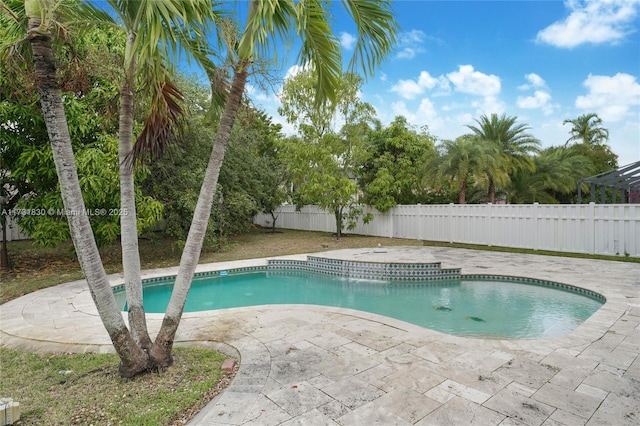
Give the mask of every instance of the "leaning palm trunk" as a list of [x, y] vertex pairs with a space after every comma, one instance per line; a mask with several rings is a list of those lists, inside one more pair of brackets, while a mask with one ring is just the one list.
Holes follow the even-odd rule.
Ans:
[[173, 343], [181, 318], [190, 286], [200, 255], [210, 215], [219, 175], [226, 149], [237, 113], [241, 104], [248, 74], [248, 63], [240, 62], [236, 69], [231, 87], [220, 122], [200, 193], [182, 256], [171, 297], [159, 332], [150, 353], [151, 360], [162, 367], [172, 364], [172, 351]]
[[133, 145], [134, 95], [133, 81], [134, 83], [136, 62], [132, 55], [132, 47], [136, 36], [130, 32], [127, 37], [125, 57], [126, 66], [124, 83], [121, 89], [120, 98], [121, 102], [119, 120], [119, 164], [121, 215], [120, 215], [122, 259], [127, 300], [129, 325], [135, 341], [142, 349], [149, 350], [151, 342], [148, 332], [143, 303], [143, 297], [141, 279], [141, 268], [139, 252], [133, 168], [127, 160]]
[[33, 51], [34, 65], [37, 86], [41, 101], [41, 105], [52, 149], [54, 161], [60, 184], [60, 188], [72, 238], [80, 264], [102, 321], [121, 360], [120, 375], [131, 376], [147, 368], [148, 357], [136, 344], [123, 319], [117, 304], [100, 258], [82, 196], [60, 89], [58, 84], [51, 35], [40, 31], [41, 20], [32, 16], [29, 20], [28, 36]]

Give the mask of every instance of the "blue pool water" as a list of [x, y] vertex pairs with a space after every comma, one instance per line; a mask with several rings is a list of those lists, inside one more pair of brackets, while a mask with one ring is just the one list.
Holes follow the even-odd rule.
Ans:
[[[464, 336], [507, 338], [543, 338], [561, 335], [573, 330], [596, 311], [604, 303], [594, 298], [557, 288], [499, 280], [493, 281], [464, 279], [451, 281], [401, 281], [379, 282], [347, 279], [319, 273], [292, 271], [268, 271], [195, 278], [186, 303], [185, 312], [274, 304], [309, 304], [349, 308], [384, 315], [446, 333]], [[161, 313], [165, 311], [172, 290], [173, 278], [168, 278], [144, 287], [145, 310], [149, 313]], [[124, 290], [116, 291], [116, 298], [126, 310], [126, 298]]]

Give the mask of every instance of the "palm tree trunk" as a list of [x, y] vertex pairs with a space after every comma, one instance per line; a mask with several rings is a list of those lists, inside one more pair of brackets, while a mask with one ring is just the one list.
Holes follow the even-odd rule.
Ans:
[[468, 178], [464, 177], [461, 179], [459, 193], [459, 204], [466, 204], [466, 197], [467, 183], [467, 179]]
[[490, 203], [495, 204], [495, 199], [496, 189], [494, 179], [491, 177], [489, 177], [488, 194]]
[[205, 175], [185, 246], [171, 297], [159, 332], [152, 347], [150, 354], [151, 360], [161, 366], [168, 366], [173, 362], [171, 353], [175, 336], [183, 311], [186, 299], [199, 258], [209, 220], [220, 171], [231, 132], [238, 110], [241, 105], [248, 74], [248, 62], [240, 62], [236, 68], [230, 92], [226, 101]]
[[[128, 378], [146, 369], [148, 357], [136, 344], [127, 328], [117, 304], [100, 258], [82, 196], [63, 103], [57, 79], [51, 34], [40, 32], [40, 22], [39, 13], [29, 18], [28, 38], [32, 47], [36, 82], [58, 177], [63, 201], [72, 237], [78, 258], [101, 319], [121, 360], [120, 374]], [[24, 9], [33, 11], [34, 2], [27, 1]]]
[[139, 254], [133, 166], [129, 162], [125, 161], [133, 146], [134, 92], [134, 83], [136, 62], [131, 53], [136, 35], [130, 32], [127, 36], [125, 56], [125, 79], [120, 94], [119, 131], [119, 150], [120, 204], [122, 214], [120, 215], [122, 260], [127, 300], [129, 325], [134, 339], [141, 348], [148, 350], [152, 344], [148, 333], [143, 303], [140, 258]]

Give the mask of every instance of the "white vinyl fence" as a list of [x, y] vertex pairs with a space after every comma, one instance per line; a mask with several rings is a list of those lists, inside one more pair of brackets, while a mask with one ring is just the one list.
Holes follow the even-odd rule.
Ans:
[[[7, 231], [7, 241], [25, 240], [30, 238], [29, 236], [21, 232], [20, 228], [11, 217], [6, 217]], [[1, 237], [1, 231], [2, 233], [1, 222], [0, 224], [0, 239]]]
[[[364, 210], [373, 214], [374, 220], [367, 224], [359, 223], [355, 229], [347, 232], [364, 235], [496, 246], [565, 252], [640, 257], [640, 204], [620, 204], [542, 205], [536, 203], [532, 205], [497, 205], [487, 204], [461, 205], [457, 204], [439, 205], [399, 205], [383, 214], [370, 207]], [[315, 206], [305, 206], [298, 212], [293, 205], [285, 205], [278, 209], [276, 228], [331, 232], [336, 232], [334, 215]], [[253, 221], [258, 225], [270, 227], [272, 219], [270, 214], [258, 214]]]

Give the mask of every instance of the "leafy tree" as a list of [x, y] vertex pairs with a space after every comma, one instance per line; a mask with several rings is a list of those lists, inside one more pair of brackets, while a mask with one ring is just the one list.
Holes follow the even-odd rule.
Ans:
[[[253, 226], [253, 216], [279, 192], [284, 194], [284, 190], [274, 177], [280, 173], [275, 150], [275, 142], [280, 136], [280, 126], [272, 124], [269, 117], [263, 111], [258, 111], [246, 104], [241, 107], [230, 138], [228, 151], [221, 169], [217, 196], [214, 201], [205, 240], [207, 246], [222, 247], [225, 237], [246, 230], [248, 226]], [[165, 155], [151, 163], [151, 173], [143, 182], [144, 192], [163, 202], [164, 206], [165, 232], [178, 238], [180, 246], [186, 240], [198, 197], [197, 189], [201, 184], [207, 165], [207, 156], [210, 152], [215, 136], [215, 129], [201, 124], [207, 119], [208, 97], [209, 90], [199, 84], [195, 78], [186, 79], [178, 78], [178, 85], [185, 96], [189, 117], [181, 142], [167, 147]], [[274, 209], [284, 201], [283, 197], [274, 205]]]
[[[251, 209], [245, 212], [236, 223], [245, 227], [253, 224], [253, 218], [258, 211], [270, 213], [272, 220], [272, 231], [275, 232], [275, 225], [278, 215], [277, 210], [288, 198], [286, 187], [288, 177], [284, 165], [278, 155], [278, 143], [283, 137], [280, 132], [282, 126], [272, 123], [270, 118], [264, 112], [245, 107], [240, 112], [237, 123], [232, 134], [227, 159], [221, 171], [220, 184], [223, 188], [246, 194], [245, 198], [251, 200]], [[225, 212], [236, 212], [237, 210], [225, 205]], [[250, 182], [242, 183], [249, 179]]]
[[[117, 75], [117, 59], [121, 52], [117, 47], [119, 39], [115, 32], [93, 28], [80, 39], [70, 41], [57, 49], [56, 60], [60, 65], [64, 102], [73, 148], [76, 153], [79, 179], [98, 246], [113, 242], [120, 234], [119, 217], [120, 210], [117, 163], [117, 140], [112, 136], [117, 130], [116, 108], [113, 101], [118, 91], [112, 79]], [[11, 196], [9, 208], [15, 207], [14, 212], [26, 211], [37, 213], [16, 216], [20, 227], [40, 245], [52, 246], [69, 239], [69, 228], [63, 209], [51, 147], [48, 143], [47, 131], [33, 83], [28, 76], [30, 63], [24, 62], [12, 62], [0, 70], [0, 113], [4, 119], [2, 135], [2, 185]], [[149, 228], [158, 220], [161, 206], [154, 200], [136, 190], [135, 199], [142, 211], [137, 217], [141, 229]], [[139, 178], [147, 172], [142, 168], [137, 171]], [[5, 35], [8, 26], [0, 30]], [[16, 78], [22, 85], [16, 85]]]
[[408, 204], [425, 203], [432, 197], [432, 193], [423, 185], [422, 172], [426, 172], [423, 165], [435, 156], [435, 138], [424, 129], [420, 132], [411, 128], [405, 117], [399, 116], [386, 128], [378, 127], [370, 133], [367, 149], [369, 155], [360, 170], [361, 178], [359, 183], [363, 193], [362, 202], [372, 205], [378, 210], [384, 212], [398, 204]]
[[467, 192], [469, 191], [471, 182], [481, 182], [486, 176], [486, 170], [493, 167], [499, 160], [499, 152], [496, 145], [475, 135], [463, 135], [453, 141], [445, 140], [438, 146], [439, 156], [435, 158], [429, 163], [428, 168], [436, 173], [425, 175], [425, 183], [436, 184], [446, 179], [455, 184], [458, 190], [458, 204], [465, 204]]
[[[228, 64], [232, 70], [232, 79], [221, 116], [215, 140], [172, 294], [161, 328], [152, 345], [148, 347], [140, 287], [127, 278], [127, 301], [134, 310], [130, 320], [132, 331], [127, 328], [116, 303], [99, 256], [88, 218], [84, 215], [67, 216], [78, 257], [100, 316], [121, 360], [120, 373], [124, 376], [132, 376], [152, 368], [170, 365], [173, 343], [202, 245], [225, 151], [242, 98], [250, 67], [260, 59], [266, 59], [273, 51], [272, 42], [294, 30], [302, 39], [300, 60], [315, 66], [318, 71], [317, 98], [320, 104], [324, 99], [335, 99], [335, 91], [342, 69], [339, 39], [330, 31], [330, 2], [259, 1], [254, 0], [249, 3], [246, 25], [240, 30], [237, 38], [228, 39]], [[17, 2], [1, 7], [2, 13], [16, 23], [24, 22], [21, 16], [28, 17], [27, 39], [33, 51], [34, 73], [65, 207], [69, 211], [85, 211], [65, 113], [57, 77], [53, 51], [53, 40], [61, 28], [56, 18], [79, 16], [82, 11], [93, 17], [104, 14], [84, 3], [47, 0], [26, 0], [23, 11]], [[353, 65], [364, 65], [367, 73], [371, 72], [389, 52], [394, 41], [397, 26], [391, 13], [389, 2], [345, 0], [345, 4], [356, 24], [358, 32]], [[186, 10], [176, 10], [175, 6], [196, 7], [202, 4], [198, 1], [184, 2], [117, 2], [113, 0], [114, 6], [136, 8], [149, 18], [153, 13], [146, 8], [159, 7], [168, 21], [184, 19], [180, 28], [187, 32], [202, 23]], [[206, 53], [205, 37], [192, 37], [190, 45], [196, 47], [200, 53]], [[152, 26], [150, 36], [171, 30], [171, 25]], [[205, 13], [220, 5], [216, 3], [201, 9], [205, 23], [210, 20]], [[164, 96], [157, 99], [160, 112], [169, 113], [169, 108], [162, 108]], [[175, 91], [165, 85], [160, 85], [173, 100]], [[131, 64], [129, 54], [125, 53], [126, 63]], [[151, 38], [151, 46], [158, 46]]]
[[580, 142], [586, 146], [591, 146], [603, 144], [607, 142], [609, 137], [609, 132], [606, 128], [602, 127], [602, 120], [596, 113], [590, 113], [581, 115], [575, 119], [567, 119], [563, 121], [563, 124], [569, 124], [573, 125], [570, 131], [571, 136], [566, 142], [565, 146], [574, 141]]
[[[354, 74], [345, 74], [338, 90], [336, 103], [322, 105], [320, 109], [315, 108], [317, 100], [309, 95], [313, 89], [315, 78], [314, 71], [309, 70], [300, 73], [285, 82], [281, 99], [282, 104], [281, 113], [299, 130], [300, 138], [289, 138], [283, 146], [281, 158], [285, 163], [291, 175], [295, 186], [298, 203], [315, 204], [324, 209], [333, 212], [336, 220], [336, 236], [339, 240], [346, 221], [350, 230], [355, 226], [355, 220], [361, 213], [356, 197], [358, 189], [355, 179], [366, 152], [364, 143], [374, 112], [372, 106], [358, 100], [358, 92], [363, 80]], [[334, 130], [334, 121], [343, 123], [339, 133]]]
[[483, 114], [476, 122], [477, 126], [468, 125], [467, 127], [480, 139], [490, 142], [498, 149], [499, 161], [490, 163], [485, 172], [487, 176], [489, 202], [495, 203], [496, 186], [503, 186], [508, 183], [510, 175], [522, 169], [533, 169], [534, 165], [531, 155], [537, 151], [540, 142], [526, 131], [531, 127], [525, 124], [516, 124], [517, 117], [508, 117], [504, 114], [500, 117], [496, 114], [491, 114], [490, 118]]

